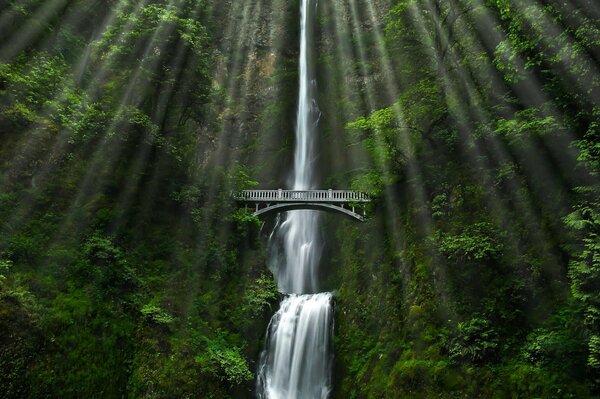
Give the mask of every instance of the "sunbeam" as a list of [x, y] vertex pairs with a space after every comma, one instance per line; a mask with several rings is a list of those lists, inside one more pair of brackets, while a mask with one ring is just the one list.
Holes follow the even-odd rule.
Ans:
[[597, 398], [600, 390], [600, 7], [595, 0], [72, 0], [8, 0], [0, 3], [0, 396], [4, 398], [248, 398], [271, 399], [400, 398]]

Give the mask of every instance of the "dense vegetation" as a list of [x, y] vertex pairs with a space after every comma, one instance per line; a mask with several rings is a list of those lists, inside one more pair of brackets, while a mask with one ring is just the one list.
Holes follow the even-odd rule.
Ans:
[[[254, 383], [248, 359], [257, 359], [271, 304], [277, 301], [277, 292], [252, 239], [245, 229], [236, 227], [232, 204], [227, 201], [229, 189], [250, 182], [241, 166], [199, 169], [193, 166], [204, 143], [197, 137], [209, 115], [209, 98], [219, 94], [212, 86], [213, 43], [207, 27], [211, 19], [206, 2], [185, 1], [174, 4], [127, 2], [101, 4], [98, 0], [66, 2], [41, 21], [37, 12], [45, 1], [10, 2], [1, 13], [10, 16], [12, 23], [3, 25], [2, 37], [19, 37], [23, 22], [44, 30], [45, 42], [23, 49], [12, 61], [0, 64], [2, 161], [0, 207], [1, 323], [0, 382], [3, 397], [205, 397], [224, 398], [228, 393], [252, 391]], [[7, 54], [15, 43], [2, 43]]]
[[[378, 215], [367, 227], [347, 227], [339, 237], [337, 268], [341, 280], [336, 325], [339, 386], [337, 397], [465, 397], [582, 398], [596, 395], [600, 376], [598, 347], [600, 283], [598, 247], [598, 149], [600, 88], [598, 78], [600, 31], [592, 2], [579, 5], [550, 1], [539, 4], [523, 1], [460, 2], [405, 0], [395, 2], [385, 18], [366, 19], [366, 24], [381, 24], [386, 47], [378, 47], [374, 33], [350, 33], [367, 48], [357, 64], [348, 63], [347, 77], [360, 65], [359, 78], [382, 77], [366, 95], [356, 89], [374, 111], [345, 124], [349, 144], [367, 149], [370, 161], [354, 173], [353, 186], [379, 194]], [[337, 76], [329, 59], [322, 62], [339, 81], [345, 77]], [[390, 96], [382, 103], [381, 92]], [[340, 11], [331, 9], [329, 19]]]
[[[252, 397], [256, 367], [270, 315], [275, 311], [280, 296], [265, 261], [264, 234], [269, 229], [231, 203], [229, 192], [259, 183], [269, 188], [286, 184], [296, 97], [298, 3], [285, 0], [60, 0], [10, 0], [0, 4], [0, 396], [11, 398], [129, 397], [180, 398]], [[334, 398], [590, 398], [600, 394], [600, 211], [598, 177], [600, 170], [600, 12], [594, 1], [456, 0], [333, 0], [319, 3], [318, 58], [322, 182], [329, 187], [354, 187], [376, 196], [368, 223], [358, 225], [328, 215], [325, 227], [330, 234], [324, 268], [328, 286], [336, 290]]]

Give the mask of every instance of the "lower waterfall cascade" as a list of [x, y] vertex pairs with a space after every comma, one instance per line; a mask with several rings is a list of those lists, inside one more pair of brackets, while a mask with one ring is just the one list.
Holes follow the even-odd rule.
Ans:
[[[296, 210], [283, 215], [270, 238], [269, 243], [271, 247], [281, 244], [281, 251], [272, 251], [271, 263], [280, 291], [286, 294], [277, 313], [272, 318], [268, 328], [265, 349], [261, 357], [257, 382], [257, 396], [262, 399], [327, 399], [331, 390], [331, 365], [332, 353], [331, 342], [333, 327], [333, 295], [328, 292], [319, 292], [318, 269], [322, 253], [321, 239], [319, 233], [319, 213], [312, 210]], [[315, 187], [315, 177], [313, 161], [315, 157], [315, 135], [319, 117], [319, 109], [314, 95], [316, 83], [311, 50], [314, 20], [317, 4], [316, 0], [301, 0], [301, 30], [299, 70], [299, 92], [296, 131], [296, 144], [294, 156], [294, 167], [291, 184], [295, 190], [307, 190]]]

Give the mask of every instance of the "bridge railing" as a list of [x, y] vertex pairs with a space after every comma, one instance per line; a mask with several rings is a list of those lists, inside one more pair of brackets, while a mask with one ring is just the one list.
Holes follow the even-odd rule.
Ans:
[[234, 198], [239, 201], [250, 202], [337, 202], [341, 203], [356, 202], [371, 202], [370, 198], [366, 193], [362, 192], [343, 190], [280, 190], [245, 190], [234, 194]]

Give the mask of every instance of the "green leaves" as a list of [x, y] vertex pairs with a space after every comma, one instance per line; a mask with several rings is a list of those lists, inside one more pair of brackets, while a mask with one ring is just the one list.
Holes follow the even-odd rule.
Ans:
[[493, 225], [487, 222], [480, 222], [465, 227], [462, 233], [457, 235], [442, 235], [440, 246], [440, 251], [446, 255], [449, 259], [473, 261], [497, 260], [502, 253], [503, 247], [499, 234]]
[[528, 335], [526, 343], [523, 348], [522, 353], [523, 358], [528, 362], [539, 367], [546, 367], [558, 370], [575, 376], [583, 371], [586, 349], [586, 344], [581, 338], [582, 334], [580, 321], [576, 318], [577, 314], [569, 312], [562, 311], [549, 319], [551, 320], [542, 327], [535, 330]]
[[159, 306], [156, 304], [151, 302], [143, 306], [140, 311], [144, 317], [153, 322], [159, 324], [167, 325], [172, 323], [176, 320], [174, 317], [165, 311]]
[[231, 384], [236, 385], [252, 380], [253, 375], [249, 368], [246, 360], [243, 356], [240, 348], [232, 345], [228, 344], [223, 334], [218, 333], [216, 338], [212, 339], [208, 338], [204, 338], [206, 346], [205, 352], [195, 357], [195, 361], [203, 371]]
[[235, 192], [244, 190], [251, 189], [259, 184], [257, 181], [252, 180], [251, 175], [255, 172], [247, 166], [238, 162], [236, 162], [229, 168], [225, 172], [225, 187]]
[[592, 335], [589, 340], [588, 349], [589, 347], [588, 365], [597, 372], [600, 371], [600, 335]]
[[600, 106], [594, 106], [592, 113], [592, 121], [589, 126], [582, 139], [574, 142], [580, 152], [578, 160], [584, 164], [589, 170], [592, 175], [597, 176], [600, 174]]
[[[584, 208], [575, 210], [563, 218], [563, 221], [567, 227], [576, 230], [583, 230], [589, 227], [593, 227], [596, 225], [600, 225], [600, 220], [597, 219], [600, 215], [594, 213], [593, 208], [585, 207]], [[597, 220], [585, 218], [584, 215], [588, 215]]]
[[237, 224], [243, 225], [248, 224], [253, 224], [259, 227], [262, 223], [261, 220], [257, 217], [253, 215], [251, 211], [241, 208], [236, 210], [233, 214], [228, 217], [228, 220]]
[[4, 259], [0, 259], [0, 287], [1, 289], [4, 285], [7, 278], [7, 276], [12, 266], [12, 261]]
[[117, 294], [124, 294], [135, 287], [139, 282], [135, 272], [125, 258], [121, 250], [108, 238], [96, 234], [89, 238], [84, 244], [83, 249], [85, 257], [79, 266], [79, 272], [87, 281], [91, 281], [94, 284], [92, 288], [98, 291], [100, 295], [105, 296]]
[[456, 360], [466, 360], [475, 363], [482, 363], [491, 360], [499, 348], [499, 338], [490, 321], [480, 317], [475, 317], [471, 319], [457, 324], [456, 335], [449, 341], [448, 348], [450, 358]]
[[369, 116], [360, 118], [346, 125], [346, 129], [354, 140], [364, 145], [370, 155], [374, 168], [361, 173], [354, 179], [353, 188], [376, 195], [380, 195], [384, 187], [395, 183], [408, 159], [414, 156], [415, 142], [412, 138], [418, 139], [418, 135], [405, 126], [401, 126], [399, 119], [399, 104], [395, 104], [389, 107], [375, 111]]
[[571, 294], [584, 306], [584, 320], [589, 335], [587, 339], [588, 349], [588, 356], [587, 363], [593, 373], [596, 384], [600, 387], [600, 268], [600, 204], [598, 200], [598, 189], [596, 185], [589, 187], [581, 187], [577, 190], [582, 196], [580, 203], [573, 207], [573, 211], [563, 218], [563, 222], [574, 234], [577, 238], [577, 244], [572, 252], [572, 257], [569, 263], [568, 275], [571, 281]]
[[387, 180], [385, 178], [379, 170], [376, 169], [362, 170], [353, 180], [351, 184], [351, 188], [356, 191], [365, 192], [376, 198], [381, 196], [383, 194], [385, 187], [393, 183], [393, 181]]
[[60, 92], [61, 87], [67, 76], [68, 67], [65, 61], [59, 56], [54, 56], [41, 52], [32, 57], [21, 56], [13, 64], [0, 64], [0, 79], [5, 87], [5, 94], [37, 110], [56, 94]]
[[527, 149], [536, 143], [534, 140], [565, 129], [560, 125], [554, 116], [548, 115], [544, 115], [538, 109], [532, 108], [514, 113], [514, 118], [510, 119], [498, 119], [496, 122], [495, 135], [505, 140], [512, 145], [517, 145], [521, 148]]
[[253, 282], [246, 292], [244, 301], [245, 307], [250, 315], [256, 317], [262, 314], [266, 308], [270, 308], [273, 303], [279, 298], [279, 290], [273, 276], [263, 275]]
[[43, 113], [44, 109], [51, 109], [60, 103], [60, 97], [67, 84], [68, 68], [64, 60], [60, 57], [42, 53], [37, 53], [30, 57], [21, 57], [12, 64], [0, 64], [0, 81], [4, 87], [0, 101], [0, 127], [4, 124], [9, 131], [25, 128], [35, 123], [45, 126], [51, 125]]

